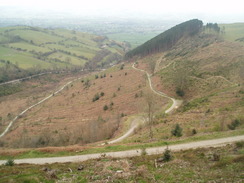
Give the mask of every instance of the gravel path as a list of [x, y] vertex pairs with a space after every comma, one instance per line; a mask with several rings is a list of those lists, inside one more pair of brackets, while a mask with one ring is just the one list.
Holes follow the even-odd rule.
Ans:
[[[85, 161], [91, 159], [95, 159], [104, 157], [119, 158], [127, 158], [132, 157], [139, 156], [143, 153], [141, 149], [137, 149], [135, 150], [121, 151], [117, 152], [99, 153], [95, 154], [79, 155], [74, 156], [58, 157], [42, 158], [22, 159], [18, 159], [13, 161], [17, 164], [27, 163], [30, 164], [46, 164], [57, 163], [76, 162], [80, 162]], [[244, 135], [240, 136], [230, 137], [224, 138], [211, 140], [207, 140], [195, 142], [185, 143], [184, 144], [172, 145], [171, 145], [167, 147], [172, 151], [177, 151], [191, 149], [210, 147], [217, 147], [232, 143], [239, 141], [243, 141], [244, 139]], [[162, 154], [165, 150], [167, 148], [166, 146], [162, 146], [160, 147], [148, 148], [145, 150], [148, 155]], [[4, 164], [7, 160], [0, 160], [0, 165]]]

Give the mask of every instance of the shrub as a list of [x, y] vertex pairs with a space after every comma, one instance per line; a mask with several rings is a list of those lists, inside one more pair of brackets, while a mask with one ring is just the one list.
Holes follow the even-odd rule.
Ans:
[[198, 134], [197, 133], [196, 129], [193, 129], [192, 131], [192, 135]]
[[104, 96], [104, 92], [102, 92], [101, 91], [100, 96]]
[[232, 124], [228, 124], [228, 128], [231, 130], [236, 130], [234, 129], [240, 125], [240, 120], [239, 119], [235, 119], [235, 120], [230, 123]]
[[136, 92], [135, 97], [136, 98], [138, 98], [138, 94]]
[[6, 163], [5, 162], [5, 166], [13, 166], [15, 164], [13, 159], [8, 159]]
[[108, 110], [108, 106], [106, 104], [103, 108], [104, 111]]
[[236, 142], [236, 147], [239, 148], [243, 148], [244, 146], [244, 141], [238, 141], [240, 142]]
[[90, 80], [88, 78], [83, 85], [86, 87], [84, 88], [89, 88], [91, 84], [90, 85]]
[[95, 79], [98, 79], [99, 78], [98, 75], [95, 75]]
[[172, 160], [172, 158], [171, 151], [167, 148], [169, 147], [167, 147], [164, 152], [163, 157], [163, 161], [167, 162], [171, 160]]
[[209, 109], [205, 112], [208, 113], [212, 112], [211, 111], [211, 109]]
[[98, 100], [99, 100], [100, 97], [98, 93], [96, 94], [95, 95], [92, 100], [94, 102]]
[[123, 70], [124, 68], [124, 64], [122, 64], [120, 68], [120, 70]]
[[182, 128], [178, 125], [180, 124], [176, 124], [175, 128], [171, 131], [172, 135], [177, 137], [181, 137], [182, 135]]
[[141, 156], [143, 156], [147, 155], [146, 149], [144, 148], [145, 147], [141, 148]]
[[177, 89], [176, 92], [177, 95], [183, 97], [185, 94], [183, 90], [181, 89]]

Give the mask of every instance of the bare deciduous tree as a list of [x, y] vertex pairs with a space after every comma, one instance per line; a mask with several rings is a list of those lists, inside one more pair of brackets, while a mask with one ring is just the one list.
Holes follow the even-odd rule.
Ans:
[[153, 134], [152, 127], [154, 123], [154, 114], [156, 110], [155, 103], [155, 95], [153, 93], [149, 92], [145, 94], [146, 110], [147, 119], [149, 127], [150, 133], [149, 132], [149, 136], [152, 140], [153, 137]]

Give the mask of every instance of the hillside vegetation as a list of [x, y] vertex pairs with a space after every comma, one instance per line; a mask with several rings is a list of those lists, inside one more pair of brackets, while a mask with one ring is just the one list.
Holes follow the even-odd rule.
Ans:
[[[238, 43], [225, 41], [217, 24], [208, 24], [202, 27], [201, 20], [192, 20], [174, 27], [181, 28], [186, 31], [183, 36], [178, 29], [168, 33], [169, 39], [176, 41], [167, 48], [167, 35], [164, 40], [161, 47], [159, 42], [155, 42], [154, 48], [162, 48], [165, 43], [165, 50], [152, 49], [151, 54], [144, 56], [142, 51], [140, 57], [134, 57], [133, 64], [136, 68], [146, 70], [151, 77], [153, 88], [175, 98], [183, 100], [183, 104], [171, 114], [163, 113], [171, 104], [168, 98], [158, 96], [147, 99], [147, 93], [153, 93], [149, 88], [148, 80], [144, 72], [132, 70], [132, 63], [126, 63], [114, 66], [107, 70], [90, 74], [70, 84], [61, 92], [40, 105], [30, 110], [19, 118], [14, 124], [11, 129], [1, 140], [0, 145], [4, 147], [30, 147], [65, 146], [73, 144], [101, 143], [111, 138], [120, 136], [129, 128], [134, 119], [143, 118], [147, 122], [148, 112], [146, 101], [154, 101], [149, 103], [153, 105], [150, 115], [152, 123], [145, 123], [135, 130], [133, 135], [121, 141], [123, 148], [160, 146], [169, 143], [184, 142], [210, 138], [223, 137], [243, 134], [244, 120], [243, 112], [244, 108], [243, 101], [243, 71], [244, 47]], [[18, 93], [3, 98], [0, 104], [2, 121], [0, 130], [3, 131], [11, 120], [28, 106], [38, 101], [30, 95], [26, 97], [20, 86]], [[105, 145], [105, 150], [118, 149], [120, 145]], [[40, 98], [50, 95], [54, 89], [48, 93], [34, 94]], [[184, 25], [198, 25], [195, 31]], [[66, 81], [60, 82], [58, 86], [70, 80], [66, 77]], [[92, 60], [88, 66], [93, 67]], [[36, 83], [43, 83], [41, 79]], [[96, 55], [93, 60], [97, 59]]]
[[106, 37], [62, 29], [45, 29], [39, 28], [18, 26], [20, 27], [8, 27], [0, 28], [0, 82], [4, 82], [9, 80], [23, 77], [29, 75], [47, 70], [57, 70], [72, 69], [72, 70], [84, 67], [90, 69], [101, 67], [116, 63], [121, 60], [124, 50], [124, 45], [110, 40]]
[[[202, 136], [211, 134], [214, 136], [219, 133], [227, 134], [229, 131], [236, 130], [243, 134], [244, 120], [243, 112], [244, 108], [243, 99], [244, 74], [243, 76], [244, 64], [244, 46], [235, 41], [226, 40], [224, 30], [217, 24], [210, 23], [202, 27], [197, 33], [184, 36], [173, 44], [171, 47], [165, 50], [158, 50], [154, 53], [148, 54], [150, 52], [135, 52], [140, 49], [131, 50], [136, 56], [132, 58], [138, 68], [146, 70], [150, 73], [154, 87], [158, 90], [165, 93], [170, 96], [183, 100], [183, 103], [174, 114], [170, 115], [155, 116], [153, 131], [153, 139], [149, 138], [150, 131], [149, 128], [142, 128], [134, 135], [123, 142], [130, 143], [141, 143], [158, 142], [165, 140], [168, 142], [173, 141], [178, 138], [181, 139], [187, 139], [193, 136]], [[160, 43], [150, 42], [154, 48]], [[238, 38], [244, 36], [244, 32], [239, 32]], [[145, 45], [149, 45], [149, 41], [140, 47], [146, 49]], [[151, 40], [159, 40], [157, 36]], [[173, 38], [175, 32], [172, 30]], [[187, 22], [179, 25], [186, 25]], [[234, 126], [237, 120], [238, 125]], [[163, 39], [161, 44], [164, 45]], [[178, 131], [178, 135], [174, 130]], [[145, 56], [141, 55], [145, 53]]]
[[188, 21], [175, 26], [153, 38], [140, 46], [128, 52], [126, 55], [127, 59], [137, 55], [144, 56], [148, 55], [149, 54], [156, 53], [160, 51], [166, 51], [173, 47], [175, 43], [181, 39], [183, 37], [185, 37], [193, 35], [197, 33], [201, 30], [203, 24], [202, 21], [195, 19]]

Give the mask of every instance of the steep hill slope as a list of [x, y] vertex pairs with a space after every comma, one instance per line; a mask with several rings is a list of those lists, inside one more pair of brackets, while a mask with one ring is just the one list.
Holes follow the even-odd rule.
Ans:
[[[148, 88], [148, 84], [141, 72], [135, 72], [130, 65], [119, 65], [108, 70], [98, 73], [89, 75], [68, 85], [59, 93], [54, 95], [50, 99], [26, 112], [18, 118], [5, 136], [1, 138], [2, 145], [8, 147], [29, 147], [58, 146], [69, 145], [78, 143], [83, 144], [105, 140], [113, 137], [115, 132], [122, 132], [124, 124], [128, 119], [128, 126], [133, 116], [145, 112], [145, 105], [144, 96], [151, 92]], [[53, 88], [47, 92], [39, 92], [36, 88], [32, 89], [28, 88], [15, 94], [0, 98], [1, 99], [0, 108], [1, 123], [0, 132], [4, 131], [11, 120], [22, 111], [46, 97], [51, 95], [55, 91], [62, 86], [60, 83], [66, 83], [68, 78], [59, 83], [59, 87]], [[157, 97], [157, 110], [167, 105], [168, 101]], [[31, 81], [24, 81], [31, 86], [39, 85], [48, 76], [44, 76], [35, 82]], [[35, 89], [39, 93], [32, 93]]]
[[197, 33], [201, 30], [202, 26], [202, 21], [195, 19], [188, 21], [175, 26], [153, 38], [142, 45], [128, 52], [126, 55], [127, 59], [137, 55], [144, 56], [148, 55], [149, 54], [156, 53], [160, 51], [166, 51], [168, 50], [178, 42], [181, 38], [186, 37], [193, 35]]
[[[168, 141], [175, 140], [174, 136], [171, 132], [177, 123], [183, 128], [182, 137], [180, 138], [186, 139], [197, 134], [197, 136], [222, 133], [226, 134], [237, 128], [239, 132], [243, 134], [244, 120], [243, 112], [244, 108], [243, 102], [244, 60], [244, 47], [236, 41], [232, 42], [225, 40], [225, 36], [222, 32], [221, 28], [219, 32], [205, 26], [197, 33], [189, 36], [183, 36], [168, 49], [155, 52], [142, 57], [141, 52], [135, 55], [132, 60], [137, 62], [137, 67], [146, 70], [152, 74], [152, 81], [155, 88], [171, 96], [184, 100], [183, 105], [179, 108], [177, 112], [170, 116], [156, 116], [154, 130], [153, 129], [154, 136], [153, 141], [159, 141], [163, 138]], [[144, 128], [135, 135], [124, 141], [127, 142], [139, 142], [143, 143], [152, 141], [149, 137], [150, 131], [148, 128]], [[232, 128], [236, 120], [237, 127]], [[244, 31], [241, 36], [239, 33], [238, 37], [243, 37]], [[150, 45], [157, 46], [155, 42]], [[208, 24], [212, 26], [217, 24]], [[149, 43], [142, 45], [143, 47]]]

